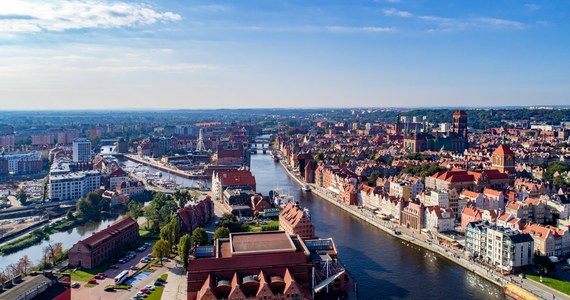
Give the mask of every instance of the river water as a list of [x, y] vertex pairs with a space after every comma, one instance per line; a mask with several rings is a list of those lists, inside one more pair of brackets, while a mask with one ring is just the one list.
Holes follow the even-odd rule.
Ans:
[[[297, 184], [291, 180], [279, 163], [274, 163], [269, 155], [258, 154], [251, 157], [251, 170], [256, 177], [257, 191], [265, 195], [271, 190], [277, 187], [295, 197], [302, 205], [310, 210], [311, 218], [316, 228], [316, 235], [323, 238], [332, 237], [337, 245], [340, 258], [357, 283], [360, 299], [505, 299], [500, 288], [437, 255], [416, 246], [409, 245], [354, 217], [315, 195], [303, 192]], [[74, 243], [111, 224], [121, 217], [117, 216], [97, 223], [88, 224], [72, 230], [51, 235], [49, 243], [62, 242], [65, 248], [70, 248]], [[26, 253], [31, 258], [34, 264], [41, 262], [43, 249], [49, 241], [45, 242], [7, 256], [0, 257], [0, 269], [15, 262]], [[193, 181], [168, 174], [180, 184], [191, 186]]]
[[299, 200], [301, 205], [308, 208], [318, 236], [324, 238], [333, 237], [339, 252], [339, 256], [357, 283], [360, 299], [505, 299], [500, 288], [449, 261], [442, 257], [419, 247], [407, 244], [362, 221], [313, 194], [303, 192], [298, 185], [290, 179], [284, 169], [268, 155], [252, 155], [251, 170], [256, 178], [257, 191], [265, 195], [272, 189], [279, 187], [282, 191], [287, 192]]
[[43, 250], [49, 243], [53, 244], [57, 242], [61, 242], [64, 249], [69, 249], [78, 241], [88, 237], [94, 232], [98, 231], [112, 224], [123, 216], [117, 215], [106, 218], [98, 222], [91, 222], [68, 231], [56, 233], [50, 236], [49, 240], [45, 240], [40, 243], [33, 246], [11, 254], [4, 256], [0, 256], [0, 269], [4, 269], [8, 265], [16, 263], [23, 255], [27, 255], [31, 260], [33, 265], [39, 264], [42, 260], [43, 254]]

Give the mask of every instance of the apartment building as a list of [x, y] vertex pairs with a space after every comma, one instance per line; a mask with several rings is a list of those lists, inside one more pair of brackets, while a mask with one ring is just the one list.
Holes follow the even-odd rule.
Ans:
[[530, 234], [498, 226], [492, 225], [489, 223], [480, 221], [469, 223], [466, 228], [466, 251], [471, 254], [474, 258], [480, 259], [485, 263], [505, 272], [519, 271], [522, 267], [532, 264], [534, 253], [534, 241]]

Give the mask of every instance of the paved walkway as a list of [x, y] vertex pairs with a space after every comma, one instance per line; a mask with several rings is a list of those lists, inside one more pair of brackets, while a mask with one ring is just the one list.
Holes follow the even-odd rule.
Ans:
[[187, 281], [186, 272], [183, 268], [179, 267], [174, 267], [169, 269], [168, 274], [167, 284], [165, 286], [163, 294], [161, 299], [170, 300], [187, 300]]

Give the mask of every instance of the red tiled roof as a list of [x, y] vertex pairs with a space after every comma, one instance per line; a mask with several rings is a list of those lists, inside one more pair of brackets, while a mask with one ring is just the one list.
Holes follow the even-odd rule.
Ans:
[[493, 154], [502, 155], [512, 155], [513, 153], [511, 149], [507, 146], [503, 144], [500, 144], [498, 148], [494, 150]]
[[218, 175], [221, 180], [223, 186], [241, 186], [248, 185], [254, 187], [256, 183], [255, 178], [250, 171], [246, 170], [229, 170], [225, 171], [218, 171]]

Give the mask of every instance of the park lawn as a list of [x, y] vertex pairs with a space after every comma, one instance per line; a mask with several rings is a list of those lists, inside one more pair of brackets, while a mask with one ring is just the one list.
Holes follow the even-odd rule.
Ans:
[[87, 281], [92, 278], [99, 273], [102, 273], [106, 271], [112, 263], [111, 264], [111, 260], [107, 260], [100, 265], [92, 269], [87, 269], [75, 270], [77, 271], [71, 273], [71, 280], [74, 281]]
[[273, 220], [275, 221], [268, 222], [267, 224], [261, 225], [262, 224], [256, 225], [250, 225], [249, 227], [249, 231], [254, 232], [261, 232], [264, 226], [265, 227], [278, 227], [279, 225], [279, 221], [277, 220]]
[[153, 291], [149, 294], [148, 295], [145, 299], [148, 300], [160, 300], [164, 291], [164, 287], [156, 287], [154, 291]]
[[90, 288], [91, 288], [96, 286], [96, 284], [92, 284], [88, 283], [84, 285], [85, 287]]
[[[570, 282], [565, 281], [554, 278], [551, 278], [543, 275], [543, 280], [542, 284], [557, 290], [568, 295], [570, 295]], [[528, 279], [529, 278], [535, 281], [540, 283], [540, 275], [526, 275]]]
[[159, 278], [165, 281], [167, 280], [168, 276], [168, 274], [164, 273], [166, 274], [162, 274]]

